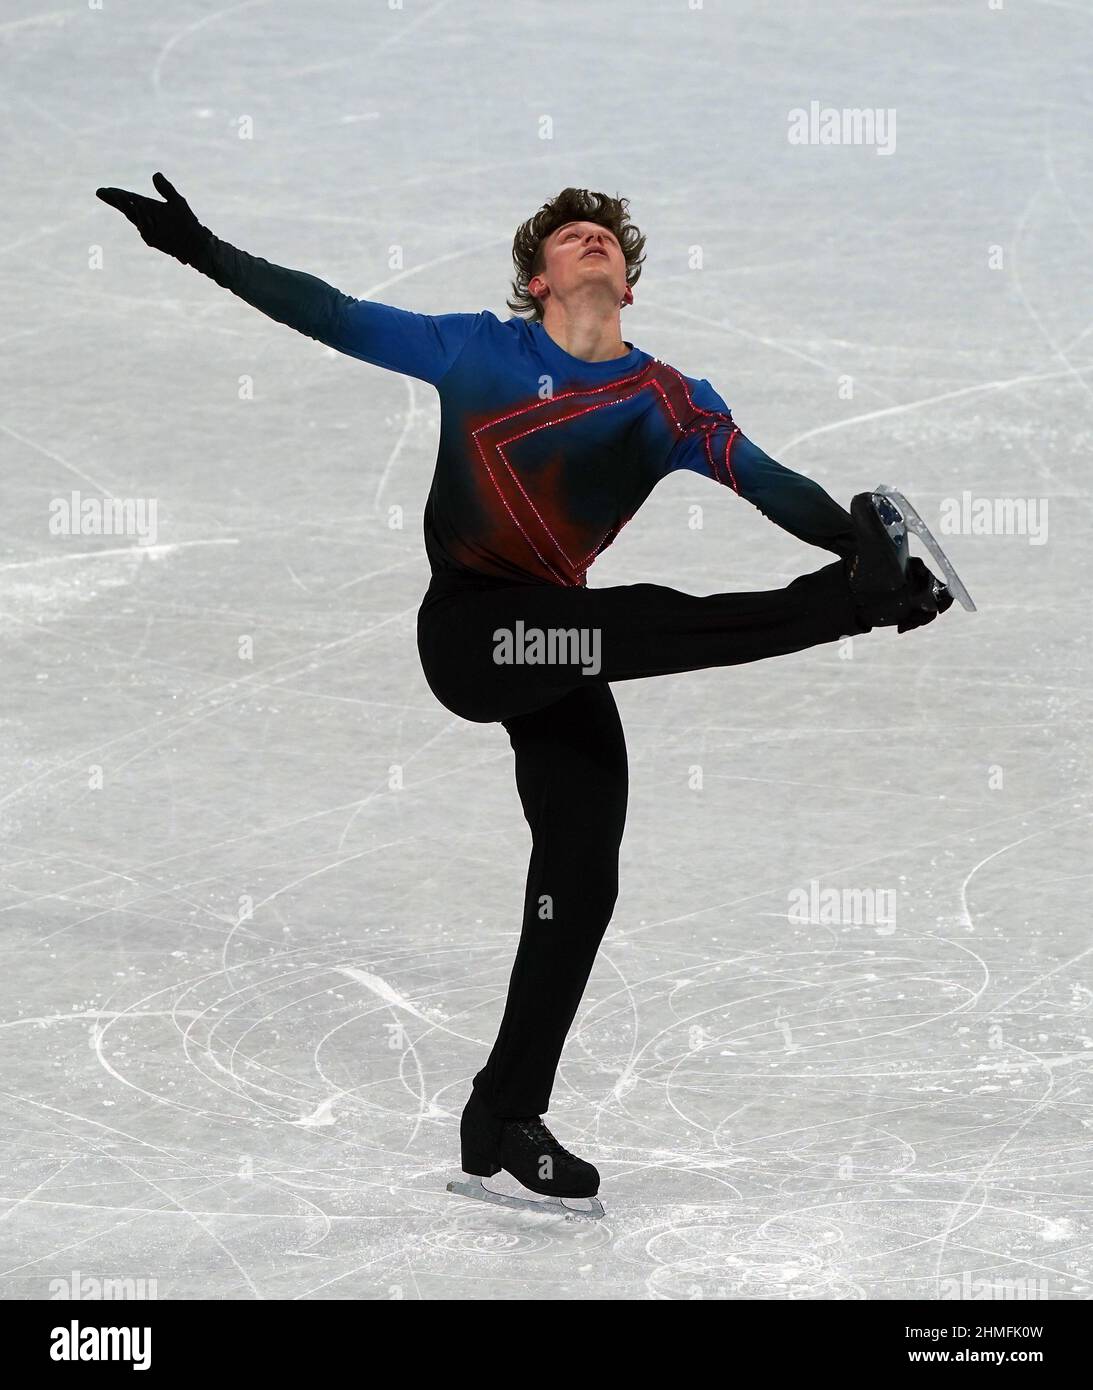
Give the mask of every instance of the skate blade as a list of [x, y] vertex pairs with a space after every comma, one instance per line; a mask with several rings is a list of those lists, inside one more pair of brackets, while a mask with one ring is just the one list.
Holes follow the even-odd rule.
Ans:
[[[481, 1177], [465, 1175], [463, 1180], [449, 1181], [445, 1190], [457, 1195], [517, 1210], [563, 1216], [567, 1220], [598, 1220], [605, 1215], [603, 1204], [597, 1197], [564, 1199], [545, 1196], [522, 1198], [496, 1192], [486, 1187]], [[584, 1201], [591, 1205], [581, 1208], [564, 1205], [568, 1201]]]
[[881, 484], [874, 489], [874, 494], [888, 498], [902, 514], [908, 530], [919, 538], [943, 571], [948, 589], [966, 611], [977, 612], [976, 605], [948, 557], [921, 516], [900, 490]]

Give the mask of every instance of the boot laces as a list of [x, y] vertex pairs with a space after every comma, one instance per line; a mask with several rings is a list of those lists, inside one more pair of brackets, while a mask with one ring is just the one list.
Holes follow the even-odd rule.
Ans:
[[529, 1141], [534, 1144], [539, 1152], [573, 1160], [574, 1156], [564, 1148], [543, 1122], [540, 1116], [519, 1119], [514, 1122]]

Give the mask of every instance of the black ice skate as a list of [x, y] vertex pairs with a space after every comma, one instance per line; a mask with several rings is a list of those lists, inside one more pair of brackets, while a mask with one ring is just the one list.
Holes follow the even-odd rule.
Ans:
[[[519, 1210], [561, 1214], [567, 1219], [599, 1219], [605, 1212], [598, 1198], [599, 1174], [593, 1166], [570, 1153], [557, 1140], [539, 1117], [498, 1118], [488, 1111], [474, 1091], [460, 1119], [461, 1161], [465, 1180], [448, 1182], [447, 1190], [453, 1193]], [[512, 1196], [489, 1189], [481, 1179], [497, 1174], [503, 1169], [536, 1197]], [[581, 1198], [589, 1204], [583, 1207], [565, 1204]]]
[[920, 539], [943, 572], [947, 589], [966, 611], [977, 611], [973, 600], [947, 555], [915, 508], [899, 490], [880, 483], [874, 493], [874, 498], [898, 513], [904, 529], [904, 536], [908, 530]]
[[[882, 484], [872, 493], [857, 494], [850, 507], [860, 547], [850, 563], [849, 580], [861, 620], [873, 626], [897, 625], [900, 633], [929, 622], [952, 605], [954, 594], [966, 609], [974, 612], [975, 606], [955, 570], [925, 523], [903, 494]], [[919, 559], [909, 556], [908, 531], [917, 534], [946, 574], [947, 585], [938, 580]]]

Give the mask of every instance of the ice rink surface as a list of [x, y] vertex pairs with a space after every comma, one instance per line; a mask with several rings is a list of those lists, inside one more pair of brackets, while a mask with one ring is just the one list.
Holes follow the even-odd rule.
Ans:
[[[191, 3], [7, 3], [0, 21], [5, 119], [0, 619], [3, 695], [0, 1263], [5, 1298], [42, 1298], [86, 1278], [155, 1279], [159, 1298], [428, 1299], [946, 1298], [957, 1288], [1093, 1295], [1093, 945], [1090, 938], [1090, 472], [1093, 443], [1091, 5], [1086, 3], [623, 3]], [[496, 1030], [516, 940], [528, 845], [504, 730], [451, 717], [427, 690], [414, 648], [415, 612], [428, 577], [420, 530], [439, 429], [434, 389], [322, 349], [145, 245], [93, 189], [111, 183], [149, 194], [160, 168], [222, 239], [366, 297], [429, 312], [504, 308], [514, 227], [568, 183], [627, 195], [650, 251], [623, 336], [720, 390], [747, 435], [844, 501], [881, 480], [903, 487], [935, 527], [949, 498], [1025, 506], [1048, 530], [944, 537], [981, 610], [757, 665], [615, 686], [630, 746], [632, 788], [619, 904], [565, 1053], [548, 1118], [562, 1141], [601, 1168], [607, 1216], [597, 1226], [487, 1208], [444, 1192], [458, 1168], [457, 1115]], [[591, 572], [592, 585], [652, 580], [696, 593], [774, 587], [827, 562], [723, 488], [673, 476]], [[790, 144], [787, 113], [819, 105], [896, 111], [895, 146]], [[156, 537], [50, 534], [50, 506], [71, 497], [156, 499]]]

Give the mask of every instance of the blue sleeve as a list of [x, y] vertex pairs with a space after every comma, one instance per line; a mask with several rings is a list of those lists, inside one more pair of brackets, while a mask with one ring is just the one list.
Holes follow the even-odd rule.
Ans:
[[350, 297], [317, 277], [268, 262], [212, 237], [193, 266], [269, 317], [347, 355], [436, 385], [450, 368], [483, 317], [483, 313], [428, 315]]
[[682, 432], [673, 449], [668, 469], [687, 468], [729, 486], [775, 524], [805, 542], [849, 558], [856, 548], [854, 527], [850, 515], [818, 483], [777, 463], [741, 432], [722, 398], [704, 378], [693, 390], [694, 411], [690, 418], [680, 422]]
[[482, 318], [482, 313], [456, 313], [429, 315], [341, 295], [336, 313], [334, 340], [329, 344], [338, 350], [361, 360], [438, 385], [453, 364]]

